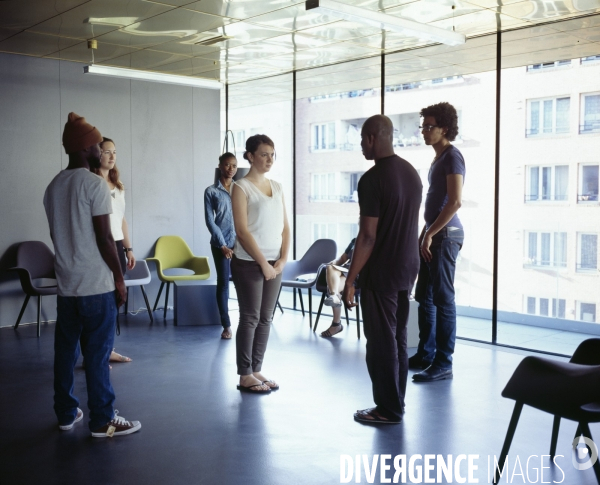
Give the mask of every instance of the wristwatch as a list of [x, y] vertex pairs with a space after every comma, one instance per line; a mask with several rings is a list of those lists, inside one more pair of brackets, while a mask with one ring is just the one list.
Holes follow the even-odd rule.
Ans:
[[134, 250], [132, 249], [134, 248], [129, 247], [131, 248], [124, 248], [124, 250], [126, 253]]

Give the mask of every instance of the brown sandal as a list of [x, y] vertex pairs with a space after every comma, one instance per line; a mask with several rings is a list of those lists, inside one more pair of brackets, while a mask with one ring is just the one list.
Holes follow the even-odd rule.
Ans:
[[[340, 321], [337, 323], [332, 323], [332, 324], [330, 328], [320, 334], [323, 337], [329, 338], [342, 332], [344, 328]], [[331, 333], [331, 327], [339, 327], [340, 327], [339, 331], [335, 332], [336, 333]]]

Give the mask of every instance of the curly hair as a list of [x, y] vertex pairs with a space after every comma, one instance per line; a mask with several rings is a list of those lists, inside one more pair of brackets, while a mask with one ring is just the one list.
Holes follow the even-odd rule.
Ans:
[[[118, 169], [116, 163], [115, 163], [112, 169], [109, 170], [108, 177], [110, 181], [115, 187], [121, 191], [124, 190], [124, 186], [120, 179], [120, 174]], [[109, 142], [116, 146], [113, 140], [109, 138], [103, 137], [103, 140], [98, 144], [102, 150], [104, 144]], [[102, 174], [99, 167], [90, 170], [97, 175], [102, 176]]]
[[243, 155], [243, 158], [249, 161], [248, 154], [250, 153], [254, 154], [258, 149], [261, 144], [266, 144], [274, 148], [274, 143], [267, 135], [261, 134], [257, 134], [248, 138], [246, 141], [245, 151]]
[[459, 132], [458, 125], [458, 117], [456, 109], [448, 102], [442, 102], [423, 108], [420, 112], [420, 116], [424, 118], [429, 116], [434, 118], [437, 125], [447, 129], [445, 136], [448, 141], [454, 141]]

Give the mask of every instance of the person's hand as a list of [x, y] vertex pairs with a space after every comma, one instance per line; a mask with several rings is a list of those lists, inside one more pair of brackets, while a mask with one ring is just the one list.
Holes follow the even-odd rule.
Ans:
[[261, 269], [265, 278], [265, 280], [271, 280], [276, 278], [278, 274], [274, 268], [269, 263], [265, 263], [264, 266], [261, 266]]
[[117, 303], [117, 308], [121, 306], [126, 302], [127, 298], [127, 290], [125, 284], [123, 280], [115, 282], [115, 287], [116, 287], [115, 291]]
[[233, 254], [233, 250], [228, 248], [227, 246], [222, 246], [221, 249], [222, 254], [228, 259], [231, 259]]
[[346, 280], [343, 291], [342, 296], [342, 300], [344, 305], [346, 309], [351, 310], [359, 304], [355, 302], [355, 289], [353, 285]]
[[132, 251], [127, 251], [126, 253], [127, 263], [127, 267], [130, 271], [131, 270], [135, 267], [136, 261], [136, 259]]
[[275, 270], [277, 275], [281, 274], [285, 266], [286, 262], [285, 260], [281, 259], [280, 259], [275, 262], [274, 267]]
[[430, 250], [430, 248], [432, 241], [432, 236], [428, 233], [426, 232], [423, 237], [421, 242], [420, 247], [421, 256], [423, 257], [424, 261], [429, 262], [432, 260], [432, 254]]

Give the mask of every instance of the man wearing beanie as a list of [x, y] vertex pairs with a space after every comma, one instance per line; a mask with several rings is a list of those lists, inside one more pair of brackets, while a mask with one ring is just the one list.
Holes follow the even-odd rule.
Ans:
[[115, 396], [109, 377], [109, 356], [113, 347], [117, 310], [126, 298], [126, 290], [110, 226], [109, 215], [112, 211], [110, 192], [104, 180], [88, 170], [99, 166], [101, 151], [98, 143], [103, 139], [98, 130], [74, 113], [70, 113], [63, 134], [63, 145], [69, 157], [68, 167], [57, 175], [45, 190], [44, 203], [55, 250], [55, 269], [58, 287], [54, 371], [54, 408], [61, 430], [69, 430], [83, 418], [83, 411], [78, 407], [79, 401], [74, 395], [74, 368], [79, 356], [80, 347], [84, 357], [89, 409], [90, 413], [89, 428], [93, 437], [109, 437], [129, 434], [139, 430], [142, 425], [137, 421], [125, 421], [113, 407]]

